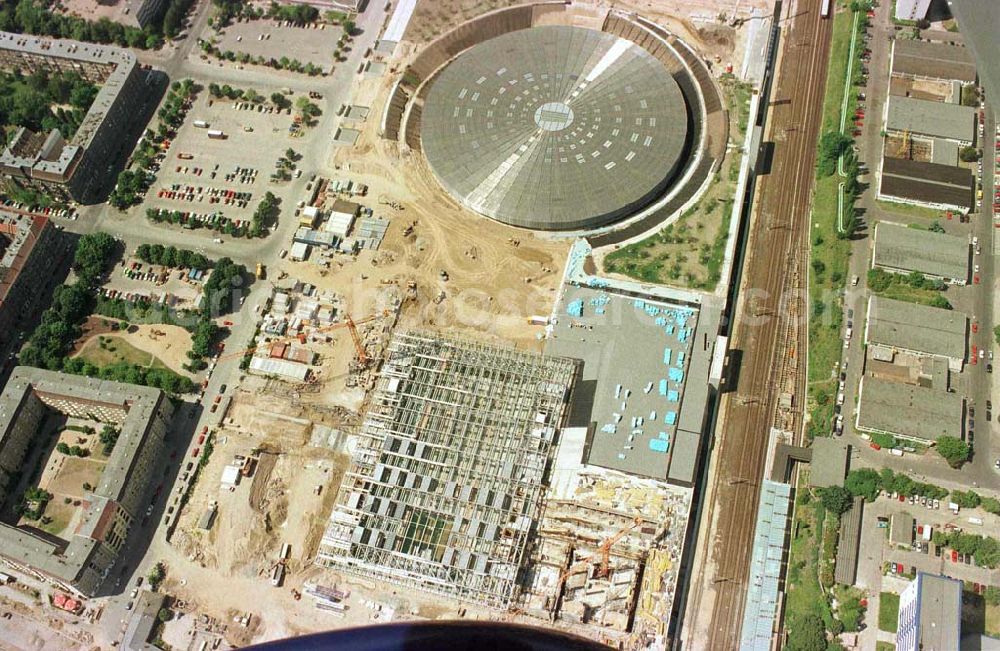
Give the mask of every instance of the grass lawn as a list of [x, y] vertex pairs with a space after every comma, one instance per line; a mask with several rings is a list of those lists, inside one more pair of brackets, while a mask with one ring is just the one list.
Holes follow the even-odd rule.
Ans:
[[934, 306], [943, 293], [935, 290], [922, 288], [915, 288], [903, 283], [893, 283], [885, 291], [875, 292], [878, 296], [903, 301], [925, 305]]
[[881, 641], [876, 641], [876, 651], [895, 651], [896, 647], [895, 645], [889, 642]]
[[[795, 624], [807, 615], [814, 614], [820, 617], [829, 630], [832, 620], [832, 614], [826, 597], [822, 592], [818, 577], [821, 540], [825, 512], [819, 500], [805, 501], [805, 498], [797, 497], [797, 505], [795, 511], [795, 519], [792, 525], [793, 536], [790, 547], [786, 585], [786, 615], [784, 625], [790, 636], [794, 637], [797, 630]], [[800, 480], [799, 495], [805, 495], [808, 489], [805, 480]]]
[[938, 220], [943, 222], [947, 220], [946, 213], [943, 211], [926, 207], [880, 200], [875, 201], [879, 208], [889, 214], [897, 214], [912, 217], [918, 217], [930, 220]]
[[894, 633], [897, 631], [899, 603], [900, 598], [898, 594], [883, 591], [880, 595], [878, 625], [879, 629], [888, 632]]
[[77, 356], [96, 365], [101, 367], [120, 362], [125, 362], [143, 367], [162, 368], [168, 368], [160, 360], [149, 353], [135, 347], [119, 337], [115, 336], [102, 335], [89, 340]]
[[985, 620], [984, 624], [986, 634], [993, 637], [1000, 637], [1000, 605], [991, 605], [987, 604], [985, 608]]
[[76, 508], [71, 504], [68, 505], [63, 503], [62, 496], [56, 495], [47, 505], [43, 515], [47, 518], [51, 518], [51, 522], [43, 524], [39, 523], [39, 528], [50, 534], [61, 537], [61, 535], [68, 526]]
[[[718, 283], [729, 231], [735, 188], [739, 170], [740, 158], [735, 152], [728, 156], [698, 204], [684, 213], [673, 223], [650, 237], [612, 252], [603, 261], [604, 271], [611, 273], [620, 273], [645, 282], [671, 284], [709, 291], [714, 290]], [[720, 82], [730, 113], [730, 142], [742, 142], [748, 122], [751, 87], [729, 75], [723, 77]]]
[[[842, 352], [842, 294], [845, 286], [851, 249], [849, 241], [837, 238], [838, 187], [842, 179], [836, 174], [816, 179], [810, 227], [809, 328], [808, 402], [809, 406], [809, 433], [811, 437], [828, 433], [832, 428], [833, 402], [837, 387], [837, 372]], [[834, 17], [833, 35], [820, 134], [839, 130], [845, 78], [847, 71], [854, 14], [849, 11], [838, 11]], [[852, 86], [849, 92], [856, 93], [857, 89]]]

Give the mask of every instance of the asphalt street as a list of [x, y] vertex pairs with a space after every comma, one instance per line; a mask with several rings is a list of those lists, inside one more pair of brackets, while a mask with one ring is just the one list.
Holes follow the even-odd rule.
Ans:
[[[325, 77], [279, 74], [266, 68], [238, 69], [231, 62], [220, 68], [217, 63], [188, 60], [188, 56], [197, 45], [197, 37], [207, 24], [209, 1], [202, 0], [195, 10], [187, 37], [164, 53], [140, 53], [140, 60], [166, 72], [172, 81], [189, 77], [206, 86], [209, 82], [254, 87], [266, 94], [284, 87], [303, 92], [319, 91], [325, 99], [319, 101], [323, 112], [318, 122], [295, 147], [302, 157], [297, 166], [307, 173], [292, 181], [286, 197], [301, 197], [312, 173], [328, 173], [326, 166], [331, 148], [337, 108], [349, 100], [357, 70], [365, 52], [374, 45], [385, 17], [385, 4], [372, 2], [356, 21], [359, 32], [345, 62], [339, 64], [332, 75]], [[108, 600], [100, 625], [100, 636], [110, 642], [121, 637], [123, 620], [127, 620], [126, 606], [137, 577], [146, 575], [158, 559], [160, 546], [166, 544], [163, 517], [182, 483], [177, 479], [196, 444], [195, 434], [205, 426], [213, 427], [221, 414], [211, 414], [210, 407], [223, 384], [235, 387], [241, 375], [239, 355], [223, 355], [211, 375], [200, 402], [184, 402], [175, 418], [168, 443], [173, 462], [165, 467], [163, 488], [158, 496], [153, 517], [140, 533], [150, 544], [132, 546], [113, 571], [119, 574], [119, 593]], [[275, 231], [263, 241], [226, 238], [224, 244], [216, 244], [213, 233], [185, 231], [150, 224], [141, 208], [125, 215], [104, 204], [83, 209], [76, 221], [59, 220], [66, 229], [79, 233], [106, 231], [123, 240], [128, 251], [141, 243], [156, 243], [197, 250], [211, 257], [227, 256], [251, 269], [259, 262], [269, 265], [278, 259], [280, 251], [288, 247], [298, 221], [293, 217], [294, 201], [285, 201]], [[263, 303], [270, 289], [270, 283], [258, 281], [253, 284], [240, 312], [229, 317], [234, 323], [226, 340], [227, 354], [239, 351], [250, 340], [257, 322], [255, 307]]]
[[[942, 486], [1000, 490], [1000, 475], [992, 466], [1000, 454], [1000, 444], [996, 442], [995, 421], [986, 422], [986, 401], [990, 400], [997, 373], [987, 374], [985, 361], [967, 366], [960, 376], [951, 376], [957, 390], [967, 396], [968, 404], [976, 411], [973, 459], [960, 470], [951, 469], [937, 454], [891, 456], [886, 450], [876, 451], [856, 433], [853, 426], [857, 405], [857, 389], [864, 362], [863, 332], [868, 299], [867, 274], [871, 261], [871, 225], [879, 221], [917, 221], [902, 213], [888, 212], [876, 201], [877, 179], [873, 173], [879, 169], [882, 152], [881, 122], [888, 94], [889, 59], [891, 40], [897, 33], [890, 19], [891, 3], [878, 4], [869, 28], [871, 56], [868, 66], [872, 76], [864, 89], [866, 117], [859, 142], [859, 159], [872, 172], [862, 178], [868, 186], [860, 197], [864, 226], [853, 241], [849, 275], [860, 279], [856, 287], [849, 280], [844, 299], [845, 321], [852, 320], [855, 334], [844, 354], [847, 376], [843, 412], [845, 416], [845, 439], [858, 449], [856, 465], [890, 468], [910, 473]], [[992, 196], [994, 129], [993, 119], [987, 111], [984, 158], [984, 212], [972, 213], [971, 224], [960, 224], [957, 218], [940, 222], [949, 234], [979, 238], [983, 254], [973, 256], [973, 263], [979, 265], [981, 284], [949, 288], [947, 294], [955, 309], [966, 313], [977, 326], [977, 333], [970, 333], [970, 346], [996, 352], [993, 336], [996, 278], [994, 273], [993, 222], [988, 198]], [[962, 432], [956, 422], [956, 436]]]

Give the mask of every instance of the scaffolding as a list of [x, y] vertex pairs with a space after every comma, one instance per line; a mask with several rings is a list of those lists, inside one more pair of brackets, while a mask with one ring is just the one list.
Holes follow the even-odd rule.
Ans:
[[527, 542], [539, 514], [557, 432], [568, 415], [571, 389], [578, 372], [578, 361], [517, 351], [511, 348], [420, 332], [396, 333], [390, 344], [348, 469], [317, 556], [319, 564], [359, 576], [378, 579], [497, 608], [508, 608], [514, 596]]

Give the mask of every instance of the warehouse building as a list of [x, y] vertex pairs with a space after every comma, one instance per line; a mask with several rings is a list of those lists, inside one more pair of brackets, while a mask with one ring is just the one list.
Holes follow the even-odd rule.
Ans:
[[973, 107], [906, 97], [890, 96], [888, 100], [888, 106], [886, 122], [886, 131], [891, 135], [908, 133], [912, 136], [920, 136], [928, 138], [939, 138], [956, 142], [961, 145], [971, 145], [975, 139], [976, 119], [976, 112]]
[[891, 272], [905, 274], [915, 272], [953, 284], [964, 285], [968, 283], [970, 247], [965, 238], [916, 229], [889, 222], [880, 222], [875, 226], [872, 266]]
[[0, 31], [0, 68], [9, 71], [18, 70], [27, 75], [37, 70], [75, 71], [89, 82], [100, 85], [98, 94], [74, 136], [68, 142], [58, 130], [43, 134], [20, 128], [0, 155], [0, 176], [58, 197], [91, 203], [106, 184], [109, 173], [131, 145], [129, 134], [136, 132], [136, 118], [153, 95], [148, 78], [132, 52], [120, 48], [68, 40], [54, 40]]
[[961, 372], [967, 352], [968, 316], [959, 312], [880, 297], [872, 295], [869, 300], [864, 343], [870, 347], [879, 347], [920, 356], [935, 356], [946, 358], [950, 371]]
[[16, 335], [20, 323], [38, 307], [38, 300], [51, 275], [58, 248], [57, 234], [48, 217], [0, 212], [0, 350], [5, 349]]
[[892, 381], [866, 375], [861, 381], [859, 406], [857, 414], [856, 427], [860, 432], [881, 433], [925, 445], [932, 444], [942, 435], [961, 437], [964, 408], [964, 400], [959, 394], [912, 384]]
[[975, 83], [977, 76], [975, 63], [969, 51], [961, 46], [944, 43], [906, 39], [896, 39], [892, 41], [891, 58], [891, 70], [893, 75], [916, 79], [924, 79], [948, 81], [958, 81], [964, 83]]
[[926, 19], [933, 0], [896, 0], [895, 7], [895, 13], [894, 15], [896, 20], [916, 21]]
[[[111, 424], [120, 429], [118, 438], [94, 489], [84, 495], [77, 522], [65, 539], [42, 533], [32, 527], [0, 522], [0, 556], [6, 564], [24, 573], [79, 595], [94, 596], [127, 546], [129, 534], [148, 503], [151, 486], [159, 475], [166, 448], [164, 442], [172, 412], [171, 402], [162, 392], [156, 389], [19, 366], [14, 371], [0, 397], [0, 503], [9, 507], [11, 500], [19, 498], [19, 488], [32, 473], [25, 471], [25, 465], [44, 444], [38, 437], [50, 435], [42, 426], [51, 413]], [[45, 464], [48, 460], [43, 456], [37, 463]]]
[[878, 198], [887, 201], [917, 205], [940, 209], [967, 212], [974, 206], [975, 179], [971, 170], [954, 166], [958, 155], [953, 142], [937, 139], [933, 145], [933, 159], [944, 163], [926, 162], [896, 158], [884, 157], [879, 177]]
[[523, 581], [522, 570], [528, 539], [536, 525], [557, 440], [566, 418], [578, 364], [573, 360], [527, 353], [504, 347], [419, 332], [403, 332], [392, 337], [359, 438], [317, 555], [317, 563], [352, 575], [399, 584], [492, 607], [508, 607]]
[[917, 651], [921, 649], [960, 649], [962, 614], [962, 582], [949, 577], [918, 572], [916, 577], [900, 595], [897, 626], [896, 647], [899, 651]]

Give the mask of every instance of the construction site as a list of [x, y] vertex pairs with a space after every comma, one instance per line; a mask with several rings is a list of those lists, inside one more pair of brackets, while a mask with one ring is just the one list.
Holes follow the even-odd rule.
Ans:
[[409, 331], [393, 336], [362, 428], [317, 558], [321, 565], [390, 582], [414, 585], [429, 591], [493, 607], [508, 608], [514, 597], [530, 533], [539, 516], [548, 468], [558, 429], [563, 426], [576, 373], [576, 363], [567, 359], [540, 356], [512, 349]]

